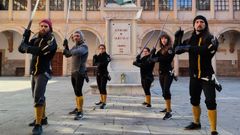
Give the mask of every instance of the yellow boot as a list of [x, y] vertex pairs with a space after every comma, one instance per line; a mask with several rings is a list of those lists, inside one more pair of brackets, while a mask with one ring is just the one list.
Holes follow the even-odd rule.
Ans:
[[107, 95], [102, 95], [103, 97], [103, 102], [101, 106], [100, 105], [100, 109], [104, 109], [106, 106], [106, 101]]
[[43, 112], [42, 119], [45, 119], [46, 117], [46, 102], [44, 102], [43, 107]]
[[146, 103], [147, 103], [146, 107], [151, 107], [151, 95], [146, 95]]
[[200, 124], [200, 120], [201, 110], [200, 106], [192, 106], [193, 118], [195, 124]]
[[35, 117], [36, 121], [33, 129], [32, 130], [32, 134], [34, 135], [38, 135], [42, 134], [42, 127], [41, 122], [43, 114], [43, 106], [37, 106], [39, 107], [34, 107], [35, 115]]
[[36, 119], [35, 126], [36, 124], [41, 125], [41, 121], [43, 116], [43, 106], [37, 106], [39, 107], [34, 107], [35, 115], [35, 121]]
[[83, 112], [82, 114], [83, 108], [82, 110], [83, 106], [83, 96], [79, 96], [78, 98], [77, 96], [77, 103], [78, 101], [77, 108], [77, 112], [75, 118], [74, 116], [74, 120], [80, 120], [83, 116]]
[[168, 99], [166, 101], [165, 99], [166, 108], [166, 112], [171, 112], [171, 101], [172, 100]]
[[217, 118], [217, 111], [215, 110], [208, 110], [208, 116], [211, 129], [212, 134], [214, 131], [216, 134], [216, 130]]
[[195, 122], [190, 123], [190, 125], [186, 126], [185, 129], [188, 130], [196, 130], [201, 129], [200, 118], [201, 113], [201, 109], [200, 106], [192, 106], [193, 120]]
[[77, 110], [78, 112], [82, 112], [83, 102], [83, 96], [79, 96], [78, 98], [77, 96]]

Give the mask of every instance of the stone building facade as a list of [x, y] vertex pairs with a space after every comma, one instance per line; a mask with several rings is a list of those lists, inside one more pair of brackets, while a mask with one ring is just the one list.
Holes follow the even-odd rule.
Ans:
[[[166, 23], [163, 32], [169, 35], [173, 42], [175, 31], [181, 27], [185, 31], [184, 38], [189, 37], [193, 29], [192, 19], [197, 15], [203, 15], [208, 19], [211, 33], [218, 37], [220, 44], [219, 50], [213, 60], [213, 66], [218, 76], [240, 76], [240, 4], [239, 0], [153, 0], [137, 0], [133, 3], [143, 11], [139, 13], [140, 18], [131, 20], [134, 25], [136, 31], [130, 31], [135, 33], [131, 40], [136, 45], [131, 47], [131, 54], [126, 57], [133, 60], [153, 31], [155, 31], [154, 35], [149, 44], [150, 49], [154, 45], [157, 40], [158, 35], [162, 29], [163, 24]], [[23, 75], [28, 76], [31, 56], [27, 54], [20, 54], [17, 50], [18, 46], [21, 41], [22, 35], [31, 15], [31, 7], [33, 7], [36, 0], [0, 0], [0, 48], [0, 76], [19, 76]], [[89, 47], [89, 52], [88, 69], [92, 71], [92, 56], [96, 53], [96, 49], [100, 42], [107, 45], [107, 51], [112, 47], [109, 41], [112, 33], [109, 32], [109, 20], [115, 19], [105, 15], [108, 1], [104, 0], [72, 0], [69, 22], [67, 33], [67, 38], [71, 38], [71, 33], [78, 29], [82, 30], [85, 35], [85, 39]], [[69, 75], [71, 70], [71, 60], [62, 56], [62, 44], [66, 32], [65, 25], [67, 14], [68, 4], [68, 0], [40, 0], [40, 5], [34, 17], [31, 30], [35, 33], [38, 31], [38, 22], [44, 18], [49, 18], [53, 23], [53, 29], [58, 45], [58, 49], [52, 65], [54, 71], [54, 75], [63, 76]], [[181, 76], [188, 75], [188, 58], [187, 54], [175, 56], [174, 63], [175, 72]], [[133, 6], [121, 7], [120, 12], [115, 12], [114, 16], [125, 17]], [[157, 74], [157, 65], [154, 73]], [[70, 46], [73, 44], [70, 40]]]

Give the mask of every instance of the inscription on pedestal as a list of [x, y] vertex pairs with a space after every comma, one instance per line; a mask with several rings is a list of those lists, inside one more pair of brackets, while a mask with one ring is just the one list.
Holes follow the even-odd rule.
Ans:
[[112, 22], [111, 25], [111, 33], [110, 38], [111, 36], [112, 55], [128, 55], [130, 54], [130, 50], [131, 34], [131, 24], [129, 23], [116, 22]]

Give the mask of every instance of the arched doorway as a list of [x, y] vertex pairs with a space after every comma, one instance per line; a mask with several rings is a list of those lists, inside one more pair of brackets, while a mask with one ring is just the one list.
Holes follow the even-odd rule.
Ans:
[[229, 30], [220, 34], [218, 38], [219, 42], [219, 46], [218, 50], [216, 54], [216, 63], [217, 75], [222, 76], [240, 76], [240, 37], [240, 32], [236, 30]]
[[0, 75], [5, 76], [22, 76], [24, 75], [25, 65], [25, 55], [18, 52], [18, 47], [21, 41], [22, 37], [23, 36], [19, 33], [15, 31], [11, 30], [6, 30], [1, 32], [0, 33], [0, 42], [1, 40], [0, 47]]
[[[161, 34], [161, 30], [153, 30], [151, 31], [150, 31], [142, 38], [141, 47], [140, 49], [142, 49], [149, 39], [151, 38], [151, 39], [148, 44], [147, 47], [151, 50], [156, 44], [156, 49], [158, 50], [160, 49], [159, 42], [157, 42], [157, 40], [159, 36], [159, 34], [163, 35], [164, 34], [169, 35], [167, 36], [172, 37], [165, 32], [163, 31]], [[159, 73], [159, 63], [157, 63], [159, 62], [155, 63], [155, 66], [153, 72], [154, 75], [158, 75]], [[172, 43], [172, 38], [170, 42]], [[152, 35], [152, 39], [151, 37]]]
[[63, 53], [61, 45], [62, 47], [62, 41], [60, 37], [57, 33], [53, 32], [54, 35], [57, 43], [58, 44], [58, 48], [57, 51], [54, 56], [52, 62], [52, 66], [53, 76], [62, 76], [63, 74]]
[[[87, 64], [88, 75], [91, 76], [95, 76], [95, 67], [93, 65], [93, 55], [97, 54], [98, 52], [97, 47], [100, 43], [100, 40], [96, 34], [89, 30], [80, 30], [83, 32], [85, 41], [88, 46], [88, 51], [89, 49]], [[67, 58], [66, 62], [67, 64], [66, 71], [67, 73], [65, 74], [69, 75], [71, 72], [71, 62], [72, 64], [71, 58]], [[70, 49], [76, 44], [71, 40], [71, 36], [69, 39], [69, 47]], [[74, 29], [73, 33], [75, 31]]]

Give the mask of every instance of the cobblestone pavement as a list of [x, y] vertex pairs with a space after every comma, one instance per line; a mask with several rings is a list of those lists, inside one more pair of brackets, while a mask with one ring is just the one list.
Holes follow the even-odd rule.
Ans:
[[[144, 100], [144, 96], [124, 96], [108, 95], [107, 108], [101, 111], [98, 106], [93, 105], [99, 98], [97, 94], [92, 94], [89, 84], [85, 83], [84, 88], [84, 118], [79, 121], [74, 121], [72, 116], [67, 113], [74, 108], [75, 98], [69, 77], [54, 77], [48, 84], [46, 93], [47, 101], [47, 116], [49, 121], [49, 125], [43, 127], [43, 135], [61, 135], [84, 134], [124, 134], [129, 135], [134, 134], [141, 135], [149, 134], [172, 135], [209, 135], [209, 127], [206, 107], [204, 101], [204, 96], [202, 96], [202, 113], [201, 117], [202, 129], [195, 131], [187, 131], [182, 128], [192, 121], [191, 107], [189, 100], [188, 89], [189, 79], [184, 77], [179, 78], [179, 81], [173, 83], [171, 88], [172, 94], [172, 103], [173, 115], [172, 119], [164, 121], [162, 118], [164, 114], [158, 112], [165, 107], [159, 86], [158, 80], [156, 79], [152, 88], [151, 87], [152, 97], [152, 107], [151, 109], [143, 107], [141, 104]], [[32, 127], [28, 127], [28, 123], [33, 121], [33, 101], [31, 97], [30, 82], [28, 77], [0, 77], [0, 135], [30, 135], [31, 133]], [[223, 90], [221, 93], [217, 93], [218, 113], [218, 130], [221, 135], [240, 135], [240, 115], [240, 84], [239, 86], [240, 78], [219, 78], [219, 79], [223, 86]], [[95, 78], [91, 78], [89, 82], [93, 82]]]

